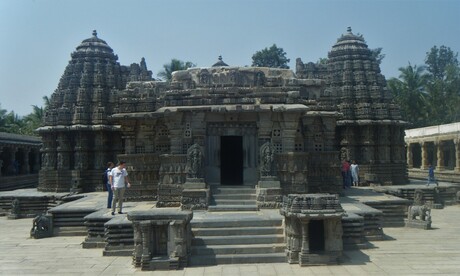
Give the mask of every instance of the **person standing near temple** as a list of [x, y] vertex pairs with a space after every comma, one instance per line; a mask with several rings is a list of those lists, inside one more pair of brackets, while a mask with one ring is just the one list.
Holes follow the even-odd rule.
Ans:
[[107, 208], [111, 208], [112, 204], [113, 197], [113, 193], [109, 179], [110, 173], [114, 166], [114, 163], [112, 162], [108, 162], [107, 165], [107, 169], [105, 170], [103, 179], [105, 185], [108, 192], [107, 207]]
[[119, 204], [118, 211], [119, 214], [123, 214], [122, 209], [123, 199], [126, 187], [128, 188], [132, 185], [129, 183], [128, 174], [126, 170], [126, 162], [120, 161], [118, 166], [112, 169], [109, 178], [111, 184], [111, 188], [114, 196], [112, 202], [112, 215], [115, 215], [115, 211], [117, 203]]
[[351, 165], [350, 167], [351, 173], [353, 184], [353, 186], [358, 186], [359, 184], [359, 167], [355, 160], [353, 160]]
[[343, 189], [349, 188], [350, 186], [350, 181], [351, 183], [350, 176], [350, 165], [348, 161], [347, 160], [343, 160], [342, 165], [341, 171], [343, 179]]
[[434, 183], [438, 186], [439, 186], [438, 182], [435, 178], [434, 173], [434, 169], [431, 164], [429, 164], [428, 173], [428, 180], [426, 186], [429, 186], [429, 184]]

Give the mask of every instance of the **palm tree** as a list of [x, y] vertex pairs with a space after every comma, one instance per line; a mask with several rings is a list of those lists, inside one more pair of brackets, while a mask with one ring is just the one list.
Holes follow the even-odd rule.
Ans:
[[173, 72], [181, 70], [185, 70], [196, 66], [197, 65], [189, 61], [185, 62], [177, 59], [172, 59], [170, 63], [164, 64], [163, 67], [164, 69], [157, 74], [157, 76], [169, 82], [171, 81]]
[[430, 77], [425, 72], [425, 67], [423, 66], [418, 67], [417, 65], [412, 66], [409, 62], [408, 66], [399, 68], [400, 74], [399, 79], [393, 78], [388, 81], [388, 86], [394, 96], [395, 100], [400, 106], [405, 116], [405, 119], [412, 122], [414, 127], [419, 127], [425, 125], [428, 118], [427, 109], [426, 110], [427, 95], [426, 86]]
[[28, 135], [37, 135], [35, 131], [42, 123], [42, 122], [44, 115], [44, 108], [36, 106], [37, 105], [32, 105], [33, 109], [33, 112], [27, 115], [23, 118], [24, 124], [24, 128], [23, 132]]

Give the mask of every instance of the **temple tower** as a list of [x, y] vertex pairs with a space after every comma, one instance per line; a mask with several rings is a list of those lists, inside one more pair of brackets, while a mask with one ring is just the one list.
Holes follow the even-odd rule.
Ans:
[[120, 65], [117, 61], [118, 57], [113, 52], [112, 48], [93, 31], [91, 38], [83, 40], [73, 53], [55, 91], [51, 97], [49, 108], [46, 112], [43, 126], [38, 130], [43, 140], [42, 156], [43, 164], [40, 174], [40, 183], [38, 189], [44, 191], [68, 191], [72, 189], [79, 191], [90, 191], [102, 189], [100, 173], [108, 160], [116, 161], [116, 156], [122, 149], [119, 127], [110, 123], [107, 119], [118, 106], [115, 95], [126, 86], [127, 81], [151, 80], [151, 72], [147, 70], [144, 58], [140, 65], [134, 64], [129, 67]]
[[387, 90], [385, 77], [381, 73], [379, 64], [366, 43], [362, 35], [353, 34], [350, 26], [346, 33], [341, 36], [328, 54], [328, 61], [324, 64], [303, 64], [301, 60], [297, 58], [297, 76], [301, 78], [321, 78], [326, 80], [327, 86], [318, 99], [324, 105], [333, 105], [343, 116], [337, 121], [336, 138], [337, 149], [341, 152], [340, 159], [345, 160], [356, 160], [360, 167], [360, 174], [370, 181], [384, 183], [405, 183], [407, 176], [407, 170], [405, 162], [404, 133], [405, 122], [401, 120], [400, 109], [392, 100], [391, 93]]

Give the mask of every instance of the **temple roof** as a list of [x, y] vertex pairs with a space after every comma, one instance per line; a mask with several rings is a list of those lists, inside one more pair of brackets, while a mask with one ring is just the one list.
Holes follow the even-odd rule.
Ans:
[[214, 67], [229, 66], [229, 65], [224, 62], [223, 61], [221, 54], [218, 58], [218, 61], [214, 64], [211, 66]]
[[77, 52], [98, 52], [113, 53], [113, 51], [111, 47], [103, 40], [99, 38], [98, 38], [96, 29], [92, 31], [92, 37], [84, 40], [81, 43], [76, 49]]
[[342, 55], [346, 53], [347, 54], [359, 52], [359, 54], [363, 54], [365, 52], [370, 52], [366, 43], [362, 35], [357, 35], [352, 33], [351, 27], [347, 27], [347, 32], [337, 39], [336, 45], [333, 45], [330, 55], [334, 56], [337, 54]]

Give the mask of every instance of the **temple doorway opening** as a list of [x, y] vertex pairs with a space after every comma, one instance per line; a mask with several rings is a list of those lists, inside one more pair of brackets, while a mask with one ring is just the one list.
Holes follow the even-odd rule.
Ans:
[[309, 235], [309, 248], [311, 252], [320, 252], [325, 250], [324, 220], [311, 220], [309, 223], [308, 227]]
[[243, 136], [221, 136], [221, 157], [221, 185], [243, 185]]

